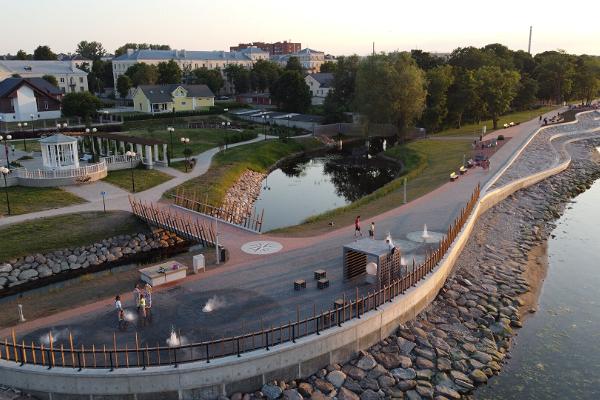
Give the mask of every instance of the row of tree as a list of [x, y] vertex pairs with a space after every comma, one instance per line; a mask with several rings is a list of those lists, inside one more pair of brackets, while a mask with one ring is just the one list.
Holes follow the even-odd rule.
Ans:
[[559, 103], [576, 99], [587, 103], [600, 94], [600, 58], [586, 55], [577, 56], [568, 54], [563, 51], [552, 51], [538, 54], [534, 57], [523, 51], [513, 51], [500, 44], [492, 44], [482, 48], [468, 47], [455, 49], [448, 58], [442, 58], [417, 50], [407, 53], [378, 54], [363, 58], [356, 56], [340, 57], [333, 69], [333, 89], [325, 100], [324, 111], [327, 121], [334, 122], [343, 120], [345, 112], [360, 112], [369, 122], [394, 123], [402, 130], [414, 123], [418, 123], [433, 132], [449, 127], [460, 127], [465, 121], [478, 122], [485, 118], [492, 118], [495, 127], [500, 116], [508, 111], [530, 109], [540, 103]]

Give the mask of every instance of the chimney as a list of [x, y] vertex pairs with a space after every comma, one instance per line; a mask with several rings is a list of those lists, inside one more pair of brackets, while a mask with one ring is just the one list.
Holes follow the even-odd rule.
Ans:
[[126, 50], [127, 55], [132, 55], [134, 51], [134, 49], [128, 48]]
[[185, 49], [181, 49], [179, 52], [179, 58], [185, 58], [186, 56], [186, 51]]

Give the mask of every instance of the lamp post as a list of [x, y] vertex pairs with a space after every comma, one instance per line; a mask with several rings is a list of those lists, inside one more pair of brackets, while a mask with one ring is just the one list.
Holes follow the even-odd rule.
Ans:
[[263, 118], [264, 128], [264, 139], [266, 142], [267, 138], [267, 127], [269, 116], [263, 115], [262, 118]]
[[[35, 134], [34, 119], [35, 118], [34, 114], [30, 114], [31, 121], [32, 137], [35, 138]], [[24, 149], [24, 151], [27, 151], [26, 147], [25, 134], [23, 137]]]
[[8, 191], [7, 180], [6, 176], [10, 173], [9, 169], [4, 167], [0, 167], [0, 173], [3, 175], [5, 192], [6, 198], [7, 207], [7, 211], [8, 215], [11, 215], [10, 203], [9, 200]]
[[125, 155], [129, 158], [131, 166], [131, 177], [132, 189], [132, 193], [135, 193], [134, 171], [134, 164], [133, 162], [136, 156], [136, 153], [132, 151], [127, 151]]
[[173, 157], [173, 133], [175, 130], [175, 128], [173, 127], [167, 127], [167, 131], [169, 132], [170, 136], [170, 158], [169, 163], [170, 165], [170, 161]]
[[185, 137], [180, 138], [180, 140], [184, 147], [184, 152], [183, 150], [185, 161], [184, 160], [185, 165], [185, 171], [187, 174], [188, 170], [188, 157], [187, 146], [190, 141], [190, 139]]
[[6, 156], [6, 167], [9, 168], [10, 168], [9, 154], [8, 149], [8, 140], [12, 140], [12, 136], [10, 135], [6, 135], [6, 137], [4, 137], [0, 135], [0, 141], [3, 141], [4, 143], [5, 152]]

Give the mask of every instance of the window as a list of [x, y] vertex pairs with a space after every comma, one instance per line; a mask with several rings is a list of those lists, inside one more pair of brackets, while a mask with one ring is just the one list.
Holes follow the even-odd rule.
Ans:
[[86, 91], [85, 90], [85, 89], [82, 85], [80, 88], [81, 93], [82, 92]]
[[83, 83], [83, 77], [79, 77], [79, 82], [82, 83]]
[[66, 91], [64, 87], [61, 88], [62, 93], [66, 93]]
[[48, 101], [44, 101], [44, 110], [48, 110], [49, 106], [48, 105]]
[[60, 80], [61, 83], [64, 83], [65, 81], [65, 79], [61, 77]]
[[186, 102], [183, 102], [180, 104], [185, 105], [186, 105]]
[[140, 111], [144, 108], [142, 108], [142, 103], [139, 103], [139, 107]]

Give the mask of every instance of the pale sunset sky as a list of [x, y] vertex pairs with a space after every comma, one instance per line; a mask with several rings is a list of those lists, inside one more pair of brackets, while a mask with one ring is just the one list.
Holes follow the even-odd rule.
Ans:
[[571, 53], [600, 55], [600, 7], [597, 1], [581, 0], [576, 2], [516, 0], [491, 1], [479, 0], [422, 0], [418, 1], [384, 0], [359, 1], [355, 0], [311, 1], [263, 0], [257, 1], [223, 0], [2, 0], [2, 12], [0, 42], [0, 54], [15, 53], [21, 48], [31, 53], [37, 45], [46, 44], [55, 52], [73, 52], [79, 40], [100, 41], [109, 52], [127, 42], [141, 42], [167, 44], [176, 49], [199, 50], [226, 50], [240, 42], [293, 40], [307, 47], [337, 55], [370, 53], [373, 41], [377, 51], [409, 50], [416, 48], [433, 52], [448, 52], [457, 47], [476, 46], [499, 42], [515, 50], [527, 48], [529, 26], [533, 25], [532, 53], [562, 48]]

